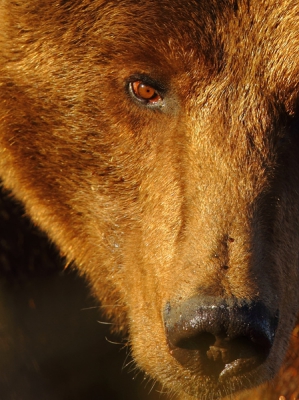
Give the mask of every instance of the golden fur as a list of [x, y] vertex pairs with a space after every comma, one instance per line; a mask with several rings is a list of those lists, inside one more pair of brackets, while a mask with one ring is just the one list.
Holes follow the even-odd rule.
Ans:
[[[205, 380], [179, 365], [170, 353], [165, 335], [163, 311], [167, 302], [176, 305], [197, 294], [264, 302], [271, 312], [279, 311], [279, 323], [273, 347], [266, 361], [249, 376], [244, 387], [256, 386], [274, 378], [283, 362], [298, 313], [299, 185], [298, 89], [299, 79], [299, 2], [295, 0], [145, 0], [30, 0], [19, 2], [0, 0], [0, 172], [3, 182], [24, 204], [28, 213], [59, 247], [61, 251], [88, 279], [95, 294], [107, 308], [107, 315], [114, 319], [116, 330], [129, 334], [133, 354], [138, 365], [169, 392], [181, 398], [217, 399], [217, 389], [205, 390]], [[128, 84], [135, 76], [150, 79], [163, 95], [163, 107], [159, 109], [136, 102], [128, 90]], [[251, 398], [265, 400], [265, 393], [259, 388]], [[282, 392], [281, 388], [269, 398], [276, 399]], [[229, 383], [223, 394], [233, 389]]]

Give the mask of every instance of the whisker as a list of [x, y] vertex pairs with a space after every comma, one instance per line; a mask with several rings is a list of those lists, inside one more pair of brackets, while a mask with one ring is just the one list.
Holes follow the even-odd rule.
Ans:
[[[126, 347], [126, 355], [124, 360], [123, 363], [122, 367], [122, 371], [126, 368], [127, 364], [127, 361], [130, 356], [131, 358], [131, 350], [129, 346], [128, 347], [128, 343], [125, 343], [127, 344], [123, 347]], [[130, 362], [132, 362], [131, 360]]]
[[[128, 362], [129, 363], [124, 364], [122, 369], [125, 369], [133, 364], [134, 364], [134, 360], [133, 359]], [[130, 370], [129, 368], [129, 372], [132, 372], [134, 370]]]
[[123, 345], [123, 343], [116, 342], [109, 340], [106, 336], [105, 339], [108, 343], [118, 345]]
[[116, 325], [114, 323], [110, 322], [101, 321], [97, 320], [98, 323], [104, 325]]
[[123, 307], [120, 305], [98, 305], [96, 306], [86, 307], [81, 309], [81, 311], [89, 310], [94, 309], [109, 308]]

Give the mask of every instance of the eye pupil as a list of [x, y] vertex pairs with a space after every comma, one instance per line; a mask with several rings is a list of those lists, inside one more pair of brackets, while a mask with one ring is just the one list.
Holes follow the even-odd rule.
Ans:
[[141, 81], [134, 81], [136, 82], [132, 82], [131, 87], [134, 94], [137, 98], [150, 102], [155, 102], [160, 100], [161, 98], [154, 88], [147, 84]]
[[141, 83], [138, 88], [138, 92], [141, 97], [148, 99], [152, 97], [155, 93], [154, 89], [149, 86], [146, 85]]

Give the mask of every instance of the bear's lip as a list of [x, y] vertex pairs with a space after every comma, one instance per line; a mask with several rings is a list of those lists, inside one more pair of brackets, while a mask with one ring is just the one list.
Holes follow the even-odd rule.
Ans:
[[256, 366], [260, 365], [259, 364], [256, 357], [252, 357], [250, 358], [242, 358], [235, 360], [231, 363], [225, 364], [224, 368], [219, 375], [218, 380], [220, 383], [224, 383], [226, 381], [230, 378], [239, 377], [241, 373], [243, 375], [247, 372], [254, 370]]
[[201, 382], [194, 391], [193, 386], [184, 385], [184, 392], [190, 396], [197, 398], [207, 398], [216, 399], [225, 398], [230, 395], [233, 396], [239, 392], [244, 390], [244, 388], [249, 389], [257, 383], [260, 384], [259, 378], [263, 375], [261, 368], [264, 365], [256, 365], [256, 361], [254, 357], [245, 359], [241, 358], [225, 365], [223, 371], [217, 376], [204, 375], [192, 373], [193, 377], [191, 379], [198, 377], [200, 377]]
[[[183, 385], [183, 391], [193, 398], [203, 398], [214, 399], [226, 398], [226, 396], [234, 396], [239, 392], [244, 390], [244, 384], [248, 390], [254, 385], [256, 374], [260, 374], [257, 369], [249, 375], [243, 370], [252, 367], [251, 360], [240, 359], [228, 364], [227, 364], [221, 374], [217, 377], [213, 377], [205, 375], [201, 375], [202, 381], [195, 389], [193, 385]], [[242, 364], [243, 374], [236, 374], [236, 369], [240, 369], [240, 364]]]

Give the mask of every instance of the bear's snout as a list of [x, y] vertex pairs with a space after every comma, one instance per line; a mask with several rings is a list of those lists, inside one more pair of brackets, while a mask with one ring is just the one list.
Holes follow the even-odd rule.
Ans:
[[168, 302], [164, 314], [164, 319], [167, 337], [171, 355], [185, 368], [196, 374], [208, 377], [221, 383], [234, 376], [240, 376], [255, 369], [267, 359], [272, 347], [278, 322], [278, 311], [273, 315], [265, 305], [261, 302], [244, 301], [235, 299], [222, 299], [211, 297], [205, 297], [195, 296], [173, 308]]

